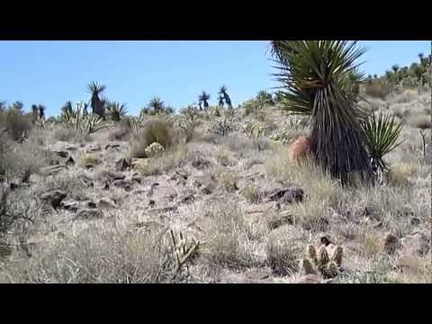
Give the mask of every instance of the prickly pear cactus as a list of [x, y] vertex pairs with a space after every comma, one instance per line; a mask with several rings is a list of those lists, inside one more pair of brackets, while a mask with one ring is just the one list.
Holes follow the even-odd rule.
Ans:
[[321, 245], [318, 249], [312, 245], [308, 245], [306, 251], [306, 255], [302, 261], [302, 267], [305, 274], [308, 275], [312, 274], [315, 275], [321, 275], [325, 279], [329, 279], [337, 277], [342, 263], [343, 253], [343, 249], [341, 245], [335, 246], [331, 244], [327, 246]]
[[145, 154], [150, 157], [156, 156], [157, 155], [164, 151], [165, 149], [161, 144], [157, 142], [153, 142], [153, 143], [146, 147], [145, 150]]

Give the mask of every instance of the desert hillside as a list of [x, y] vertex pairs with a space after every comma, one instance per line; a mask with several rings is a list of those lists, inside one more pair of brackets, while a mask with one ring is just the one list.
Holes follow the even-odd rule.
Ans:
[[75, 283], [115, 282], [120, 283], [182, 282], [207, 283], [214, 282], [259, 283], [276, 282], [397, 283], [432, 282], [431, 251], [431, 100], [430, 79], [425, 81], [409, 70], [396, 68], [385, 77], [368, 77], [360, 86], [358, 104], [367, 111], [393, 116], [403, 126], [398, 139], [402, 143], [383, 157], [389, 169], [375, 185], [344, 186], [316, 165], [307, 155], [299, 160], [293, 159], [293, 145], [297, 139], [310, 134], [311, 124], [308, 118], [289, 115], [279, 93], [260, 92], [256, 97], [233, 108], [228, 107], [221, 90], [220, 107], [207, 104], [205, 93], [200, 96], [201, 106], [180, 109], [175, 113], [156, 97], [138, 116], [129, 116], [119, 103], [109, 103], [104, 121], [95, 113], [84, 114], [84, 103], [68, 103], [57, 115], [42, 122], [37, 105], [28, 113], [16, 103], [2, 108], [0, 114], [0, 282]]

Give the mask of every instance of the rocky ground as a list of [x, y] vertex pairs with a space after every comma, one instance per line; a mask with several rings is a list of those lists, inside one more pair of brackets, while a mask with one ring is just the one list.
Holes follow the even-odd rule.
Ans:
[[[406, 123], [402, 135], [404, 143], [386, 157], [392, 169], [383, 185], [372, 188], [359, 187], [345, 190], [312, 164], [296, 165], [288, 163], [289, 144], [294, 138], [308, 133], [308, 127], [299, 119], [289, 117], [275, 107], [266, 107], [245, 117], [243, 108], [223, 126], [226, 117], [201, 116], [191, 141], [177, 143], [158, 155], [150, 158], [132, 158], [134, 138], [117, 136], [119, 126], [112, 126], [86, 137], [66, 136], [65, 130], [57, 127], [34, 130], [29, 140], [19, 145], [11, 152], [11, 165], [33, 165], [38, 170], [26, 179], [6, 184], [13, 189], [3, 203], [18, 219], [3, 238], [0, 248], [0, 282], [250, 282], [257, 283], [280, 282], [432, 282], [431, 253], [431, 173], [430, 164], [431, 150], [430, 119], [431, 95], [410, 90], [392, 97], [388, 101], [371, 100], [374, 107], [395, 115]], [[313, 258], [306, 251], [309, 244], [319, 247], [326, 245], [331, 257], [336, 245], [343, 247], [343, 258], [336, 276], [307, 274], [303, 266], [305, 257]], [[256, 138], [243, 128], [248, 121], [265, 126], [265, 134]], [[270, 140], [285, 130], [285, 144]], [[421, 128], [426, 133], [426, 152], [423, 151]]]

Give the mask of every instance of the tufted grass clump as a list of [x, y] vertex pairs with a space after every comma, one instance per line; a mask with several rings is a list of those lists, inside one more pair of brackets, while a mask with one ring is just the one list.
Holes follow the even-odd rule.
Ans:
[[143, 131], [136, 136], [133, 140], [131, 144], [130, 151], [131, 156], [135, 158], [144, 158], [148, 157], [146, 152], [146, 148], [153, 143], [157, 142], [161, 145], [166, 149], [174, 144], [174, 134], [172, 126], [166, 122], [159, 120], [153, 120], [145, 127]]

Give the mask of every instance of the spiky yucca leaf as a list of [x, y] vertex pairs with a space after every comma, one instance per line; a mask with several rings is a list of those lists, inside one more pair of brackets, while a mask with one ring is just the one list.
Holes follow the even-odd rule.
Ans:
[[277, 80], [283, 84], [282, 88], [288, 87], [288, 91], [283, 92], [285, 99], [289, 101], [289, 112], [310, 115], [308, 114], [316, 115], [316, 109], [314, 109], [313, 100], [318, 89], [324, 88], [329, 85], [337, 85], [347, 96], [348, 92], [347, 89], [356, 83], [362, 80], [363, 75], [356, 70], [358, 66], [355, 62], [364, 52], [364, 50], [355, 48], [356, 42], [350, 43], [343, 41], [275, 41], [277, 45], [275, 51], [278, 58], [278, 68], [281, 72], [276, 74]]
[[115, 121], [119, 121], [126, 115], [127, 111], [126, 105], [118, 102], [108, 102], [106, 106], [107, 109], [111, 117], [111, 120]]
[[152, 97], [148, 104], [146, 108], [148, 109], [150, 113], [155, 113], [153, 114], [162, 113], [164, 110], [164, 103], [159, 97], [155, 96], [153, 97]]
[[204, 91], [203, 90], [201, 94], [200, 94], [198, 98], [199, 102], [203, 104], [204, 108], [208, 108], [209, 106], [208, 100], [209, 101], [211, 97], [210, 94], [209, 94]]
[[365, 146], [366, 137], [359, 121], [361, 114], [349, 89], [347, 81], [355, 82], [361, 77], [354, 71], [357, 67], [355, 61], [363, 54], [364, 50], [355, 48], [356, 42], [350, 43], [343, 41], [278, 41], [276, 49], [280, 72], [276, 74], [278, 80], [287, 90], [284, 95], [290, 112], [297, 114], [311, 115], [313, 128], [311, 136], [316, 160], [335, 177], [339, 178], [343, 185], [347, 183], [350, 173], [358, 172], [363, 180], [370, 179], [372, 172]]
[[256, 99], [261, 107], [262, 107], [265, 105], [273, 105], [274, 103], [271, 93], [268, 92], [264, 90], [260, 90], [256, 96]]
[[392, 151], [402, 143], [402, 141], [397, 141], [403, 128], [403, 124], [395, 121], [395, 117], [380, 112], [377, 117], [373, 110], [367, 120], [362, 125], [367, 137], [367, 149], [371, 158], [383, 172], [388, 169], [383, 159], [385, 155]]
[[231, 99], [227, 92], [227, 88], [224, 84], [220, 89], [218, 93], [219, 95], [223, 96], [224, 99], [226, 104], [227, 104], [229, 108], [232, 108], [232, 104]]
[[93, 113], [85, 115], [84, 112], [85, 108], [85, 104], [82, 102], [78, 102], [75, 108], [72, 107], [72, 103], [68, 102], [62, 109], [62, 112], [60, 118], [65, 123], [67, 127], [74, 129], [78, 132], [87, 134], [91, 134], [109, 126], [102, 123], [103, 117]]
[[60, 120], [65, 123], [70, 123], [72, 119], [76, 118], [77, 114], [76, 110], [73, 109], [71, 100], [70, 102], [69, 100], [61, 109], [61, 111]]
[[103, 117], [100, 116], [96, 114], [90, 114], [84, 117], [81, 117], [79, 127], [79, 131], [83, 133], [90, 134], [94, 133], [108, 127], [108, 125], [107, 124], [103, 124]]

